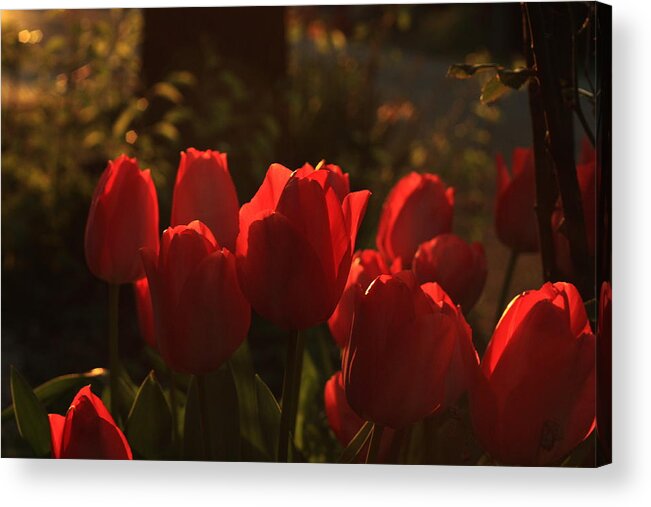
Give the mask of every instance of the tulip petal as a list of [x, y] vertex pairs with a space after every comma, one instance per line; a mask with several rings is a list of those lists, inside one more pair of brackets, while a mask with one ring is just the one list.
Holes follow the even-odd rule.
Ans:
[[52, 453], [53, 458], [61, 458], [61, 448], [62, 444], [63, 434], [65, 423], [65, 417], [61, 415], [57, 414], [48, 414], [50, 426]]
[[371, 193], [367, 190], [363, 190], [350, 193], [343, 199], [342, 208], [344, 217], [350, 236], [350, 240], [351, 250], [354, 250], [356, 241], [356, 236], [366, 211], [366, 210]]
[[271, 211], [265, 211], [258, 215], [251, 225], [248, 234], [247, 256], [239, 258], [240, 279], [242, 283], [242, 289], [247, 296], [253, 307], [259, 314], [280, 326], [289, 329], [301, 329], [326, 320], [334, 310], [339, 294], [333, 294], [328, 289], [330, 283], [324, 272], [320, 258], [310, 244], [285, 216], [279, 213]]

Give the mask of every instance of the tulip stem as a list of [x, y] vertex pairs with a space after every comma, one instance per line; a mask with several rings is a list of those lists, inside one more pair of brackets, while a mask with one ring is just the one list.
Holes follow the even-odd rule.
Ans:
[[375, 423], [373, 425], [369, 447], [366, 459], [366, 464], [376, 464], [381, 440], [384, 428], [382, 425]]
[[175, 375], [172, 369], [168, 369], [170, 384], [170, 400], [172, 420], [172, 444], [175, 450], [177, 445], [178, 439], [178, 420], [177, 405], [176, 386], [176, 382]]
[[507, 266], [505, 273], [496, 311], [495, 318], [496, 325], [499, 321], [505, 308], [511, 282], [519, 254], [516, 250], [511, 250]]
[[304, 341], [301, 333], [297, 330], [291, 330], [289, 339], [283, 385], [281, 418], [279, 431], [278, 446], [278, 462], [288, 462], [290, 435], [294, 434], [300, 389], [300, 385], [302, 373]]
[[119, 407], [118, 399], [119, 397], [119, 352], [118, 335], [119, 303], [119, 292], [120, 286], [117, 284], [109, 284], [109, 349], [110, 389], [110, 410], [113, 417], [116, 421], [120, 418], [118, 413]]
[[199, 401], [199, 406], [201, 430], [204, 449], [204, 460], [210, 460], [212, 455], [212, 445], [210, 435], [210, 428], [208, 422], [208, 410], [205, 383], [205, 375], [196, 375]]

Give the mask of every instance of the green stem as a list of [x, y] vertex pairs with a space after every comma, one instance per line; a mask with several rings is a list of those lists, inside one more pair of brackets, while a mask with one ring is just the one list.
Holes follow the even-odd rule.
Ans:
[[278, 446], [278, 462], [288, 462], [288, 451], [290, 436], [294, 434], [294, 430], [300, 390], [300, 382], [302, 374], [303, 354], [303, 339], [298, 330], [291, 330], [289, 339], [283, 385], [281, 418], [279, 431]]
[[367, 455], [366, 460], [366, 464], [376, 464], [384, 427], [380, 424], [374, 423], [372, 431], [371, 438]]
[[178, 448], [177, 447], [178, 439], [178, 403], [176, 393], [176, 381], [174, 373], [171, 369], [168, 369], [170, 384], [170, 400], [172, 420], [172, 444], [174, 449]]
[[204, 460], [210, 460], [212, 455], [212, 444], [210, 436], [210, 428], [208, 423], [207, 400], [206, 396], [205, 379], [204, 375], [196, 375], [198, 391], [201, 430], [204, 449]]
[[119, 285], [115, 284], [109, 284], [109, 358], [110, 380], [110, 409], [113, 417], [117, 422], [119, 406], [118, 400], [119, 396], [119, 369], [120, 367], [119, 360], [118, 325], [119, 313]]
[[509, 289], [519, 254], [513, 249], [510, 254], [509, 259], [505, 273], [496, 311], [495, 318], [496, 325], [499, 321], [505, 308], [507, 296], [508, 298]]

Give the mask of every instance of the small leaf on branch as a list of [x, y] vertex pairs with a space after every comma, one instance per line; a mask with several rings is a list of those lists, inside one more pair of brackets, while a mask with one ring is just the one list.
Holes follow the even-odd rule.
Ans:
[[534, 75], [533, 69], [525, 68], [509, 69], [497, 68], [497, 75], [502, 83], [510, 88], [518, 90], [528, 81], [528, 79]]
[[497, 67], [497, 65], [492, 63], [483, 63], [481, 64], [454, 64], [449, 67], [446, 76], [457, 79], [467, 79], [471, 77], [479, 71], [485, 70], [492, 69]]
[[486, 82], [482, 88], [480, 99], [481, 103], [485, 105], [493, 104], [509, 91], [510, 89], [502, 83], [497, 75], [496, 75]]

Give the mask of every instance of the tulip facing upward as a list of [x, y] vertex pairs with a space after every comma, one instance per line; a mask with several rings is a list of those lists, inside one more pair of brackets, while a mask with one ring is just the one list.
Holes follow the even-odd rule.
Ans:
[[237, 242], [238, 267], [242, 288], [255, 310], [263, 317], [286, 329], [303, 329], [328, 320], [342, 294], [350, 268], [356, 234], [365, 211], [370, 192], [366, 191], [347, 193], [348, 181], [338, 167], [326, 165], [315, 170], [308, 164], [294, 172], [279, 164], [272, 163], [260, 188], [250, 202], [243, 205], [240, 211], [240, 231]]
[[157, 251], [159, 243], [158, 232], [158, 204], [156, 191], [149, 170], [140, 171], [136, 160], [122, 155], [113, 161], [109, 162], [98, 183], [93, 196], [85, 230], [85, 254], [87, 263], [92, 273], [99, 278], [111, 284], [131, 283], [145, 275], [138, 251], [141, 247], [146, 247]]
[[361, 250], [354, 254], [345, 288], [335, 310], [328, 321], [329, 328], [334, 339], [338, 346], [342, 348], [345, 347], [349, 339], [353, 316], [356, 290], [355, 286], [358, 284], [362, 291], [365, 291], [373, 280], [378, 276], [382, 274], [388, 274], [389, 270], [380, 254], [374, 250]]
[[497, 194], [495, 214], [495, 224], [497, 235], [500, 241], [516, 252], [538, 252], [539, 246], [537, 218], [534, 209], [536, 197], [534, 154], [532, 148], [515, 148], [512, 154], [512, 175], [510, 176], [502, 155], [498, 154], [496, 158], [497, 174]]
[[469, 244], [459, 237], [453, 234], [441, 234], [433, 239], [420, 245], [413, 261], [412, 267], [419, 283], [438, 282], [456, 304], [461, 305], [464, 311], [468, 312], [478, 300], [485, 284], [487, 275], [487, 269], [485, 253], [482, 245], [477, 242]]
[[454, 188], [445, 186], [437, 174], [420, 174], [412, 172], [398, 181], [389, 194], [383, 206], [376, 241], [377, 247], [390, 265], [397, 261], [403, 269], [409, 268], [414, 255], [420, 244], [440, 234], [451, 232], [454, 204]]
[[187, 224], [194, 220], [200, 220], [209, 228], [220, 245], [234, 251], [235, 243], [239, 226], [239, 203], [235, 187], [229, 172], [226, 153], [210, 150], [200, 151], [190, 147], [186, 152], [181, 152], [181, 158], [177, 173], [173, 196], [171, 219], [170, 225], [174, 226]]
[[250, 307], [240, 290], [237, 278], [234, 254], [224, 248], [220, 248], [209, 229], [200, 221], [193, 221], [188, 225], [168, 228], [163, 233], [159, 257], [154, 251], [143, 249], [142, 255], [150, 288], [158, 347], [166, 363], [175, 371], [200, 375], [216, 370], [232, 355], [245, 339], [250, 325]]
[[474, 378], [471, 389], [471, 407], [473, 423], [479, 442], [501, 464], [535, 466], [556, 464], [589, 435], [595, 425], [595, 337], [592, 333], [580, 295], [573, 285], [561, 281], [553, 284], [547, 283], [539, 290], [528, 291], [516, 297], [507, 308], [497, 326]]
[[446, 381], [460, 335], [460, 326], [456, 314], [441, 300], [437, 301], [429, 293], [435, 284], [418, 285], [412, 272], [404, 271], [394, 275], [380, 275], [363, 294], [359, 288], [351, 336], [343, 356], [343, 372], [346, 395], [350, 405], [362, 419], [397, 429], [413, 423], [432, 413], [446, 403], [447, 394]]
[[81, 389], [74, 398], [65, 416], [57, 414], [49, 414], [52, 451], [52, 458], [83, 459], [132, 459], [132, 452], [124, 435], [116, 425], [112, 417], [102, 402], [100, 398], [93, 394], [90, 385]]

